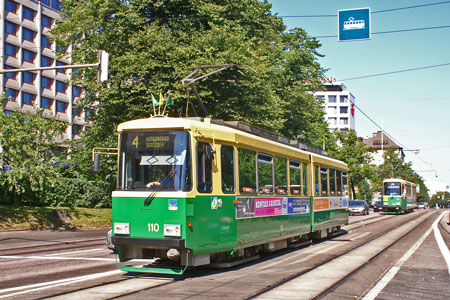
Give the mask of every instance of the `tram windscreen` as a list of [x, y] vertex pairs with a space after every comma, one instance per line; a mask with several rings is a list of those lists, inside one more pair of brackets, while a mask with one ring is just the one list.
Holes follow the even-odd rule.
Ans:
[[399, 182], [385, 182], [384, 185], [384, 195], [392, 196], [396, 196], [401, 195], [401, 183]]
[[183, 131], [153, 131], [149, 132], [123, 132], [120, 137], [119, 179], [118, 190], [139, 190], [144, 191], [148, 190], [161, 191], [188, 191], [192, 189], [191, 177], [190, 141], [188, 133]]

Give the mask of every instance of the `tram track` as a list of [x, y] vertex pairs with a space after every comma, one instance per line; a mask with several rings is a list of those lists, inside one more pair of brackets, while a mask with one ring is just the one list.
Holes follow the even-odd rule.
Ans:
[[82, 248], [87, 248], [95, 246], [99, 246], [104, 245], [106, 250], [106, 242], [105, 238], [90, 238], [92, 239], [87, 239], [71, 241], [54, 241], [48, 242], [44, 244], [32, 245], [17, 247], [4, 248], [0, 249], [0, 256], [11, 255], [23, 255], [54, 251], [62, 251], [75, 249]]
[[[286, 278], [244, 299], [251, 299], [264, 298], [265, 294], [281, 286], [305, 275], [319, 269], [320, 268], [359, 249], [364, 246], [365, 246], [386, 236], [386, 235], [410, 222], [414, 218], [410, 218], [404, 223], [391, 227], [364, 241], [359, 243], [344, 251], [311, 267], [301, 271]], [[344, 283], [356, 273], [360, 270], [373, 262], [378, 257], [425, 223], [428, 222], [436, 216], [435, 212], [426, 217], [418, 224], [417, 224], [385, 247], [367, 259], [365, 263], [359, 266], [351, 272], [318, 294], [309, 299], [321, 299], [334, 291], [338, 287]]]

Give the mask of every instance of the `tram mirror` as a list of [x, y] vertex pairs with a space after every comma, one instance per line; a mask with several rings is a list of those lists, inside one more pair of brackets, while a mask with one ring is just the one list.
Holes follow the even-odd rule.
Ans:
[[96, 153], [95, 155], [94, 153], [94, 159], [95, 160], [91, 161], [91, 172], [95, 174], [98, 174], [100, 167], [100, 154]]
[[213, 150], [213, 148], [208, 144], [207, 146], [206, 144], [205, 151], [207, 156], [209, 160], [214, 160], [214, 156], [215, 150]]

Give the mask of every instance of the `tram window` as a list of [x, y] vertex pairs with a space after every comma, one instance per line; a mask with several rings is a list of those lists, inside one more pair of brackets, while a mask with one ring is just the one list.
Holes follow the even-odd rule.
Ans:
[[222, 187], [222, 191], [225, 193], [235, 193], [235, 184], [234, 173], [235, 175], [234, 166], [234, 149], [232, 146], [228, 146], [222, 145], [221, 150], [221, 165]]
[[264, 194], [272, 194], [273, 192], [273, 159], [271, 155], [262, 154], [258, 154], [258, 181], [259, 193]]
[[289, 162], [290, 174], [290, 186], [291, 194], [298, 195], [301, 193], [301, 163], [296, 161], [291, 161]]
[[323, 167], [321, 167], [320, 170], [320, 175], [321, 191], [321, 195], [327, 195], [328, 193], [328, 169]]
[[330, 191], [330, 195], [332, 196], [336, 195], [336, 170], [334, 169], [330, 169], [329, 172], [329, 179]]
[[255, 151], [244, 149], [238, 149], [239, 169], [239, 187], [241, 193], [256, 193], [256, 155]]
[[342, 182], [343, 192], [343, 196], [348, 196], [348, 177], [347, 172], [342, 172]]
[[336, 170], [336, 174], [337, 188], [337, 195], [342, 195], [342, 171], [340, 170]]
[[320, 195], [320, 191], [319, 178], [320, 178], [319, 173], [320, 175], [319, 170], [319, 166], [316, 165], [315, 168], [314, 184], [315, 186], [315, 195]]
[[209, 143], [202, 142], [198, 142], [197, 145], [197, 191], [204, 193], [208, 193], [212, 191], [212, 158], [208, 154], [208, 148], [212, 148]]
[[288, 193], [287, 184], [287, 159], [279, 157], [274, 157], [275, 182], [275, 192], [278, 194], [286, 194]]
[[302, 182], [303, 190], [303, 195], [308, 195], [308, 165], [306, 163], [302, 163], [302, 172], [303, 178]]

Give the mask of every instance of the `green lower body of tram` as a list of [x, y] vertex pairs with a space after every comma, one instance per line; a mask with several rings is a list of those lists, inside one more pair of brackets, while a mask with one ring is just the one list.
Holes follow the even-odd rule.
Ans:
[[[188, 266], [212, 265], [219, 267], [227, 267], [258, 258], [258, 253], [275, 251], [287, 247], [291, 244], [298, 244], [313, 238], [323, 238], [339, 231], [341, 226], [348, 223], [347, 199], [339, 200], [345, 204], [337, 209], [322, 209], [314, 212], [314, 198], [307, 197], [293, 198], [274, 197], [198, 196], [193, 198], [158, 197], [151, 200], [137, 197], [113, 197], [113, 240], [124, 271], [175, 274], [182, 274]], [[170, 264], [151, 265], [147, 267], [134, 267], [125, 263], [129, 260], [150, 260], [161, 257], [161, 261], [170, 261]], [[272, 200], [278, 201], [275, 210], [265, 207], [257, 208]]]
[[413, 211], [416, 206], [416, 202], [411, 200], [409, 201], [407, 197], [401, 196], [384, 196], [383, 198], [382, 207], [382, 211], [388, 214], [402, 214], [407, 213]]

